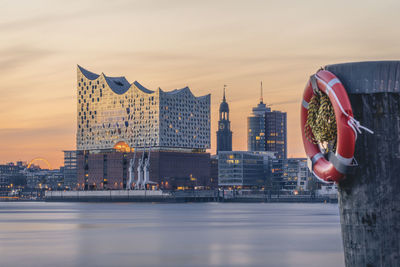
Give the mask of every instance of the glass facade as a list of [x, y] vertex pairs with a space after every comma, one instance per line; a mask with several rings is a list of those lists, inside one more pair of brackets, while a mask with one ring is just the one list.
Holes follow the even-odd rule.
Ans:
[[99, 75], [86, 70], [78, 65], [77, 76], [77, 150], [93, 150], [110, 149], [120, 142], [124, 142], [132, 148], [140, 148], [149, 147], [195, 149], [205, 150], [210, 147], [210, 94], [196, 98], [187, 87], [169, 92], [165, 92], [159, 88], [154, 91], [148, 90], [137, 82], [131, 84], [123, 77], [108, 77], [103, 74]]
[[247, 118], [248, 128], [248, 150], [251, 151], [265, 151], [265, 116], [252, 116]]
[[253, 113], [247, 118], [248, 132], [248, 151], [269, 151], [276, 152], [276, 157], [279, 159], [287, 159], [287, 121], [285, 112], [273, 111], [268, 107], [264, 103], [260, 102], [257, 107], [253, 108]]
[[271, 184], [270, 184], [273, 190], [280, 190], [284, 188], [284, 168], [285, 163], [283, 159], [272, 159], [270, 163], [270, 167], [271, 171], [270, 180]]
[[266, 138], [265, 133], [265, 114], [271, 110], [267, 107], [264, 103], [260, 102], [257, 107], [253, 108], [253, 114], [247, 118], [248, 134], [248, 151], [266, 151], [265, 146], [265, 142]]
[[73, 189], [76, 187], [77, 181], [77, 152], [75, 151], [64, 151], [64, 187], [68, 188]]
[[263, 154], [244, 151], [239, 151], [225, 152], [221, 151], [218, 155], [218, 186], [243, 187], [264, 186], [266, 181], [268, 170], [268, 162], [267, 158], [272, 156], [270, 153]]
[[265, 143], [265, 151], [272, 151], [276, 152], [276, 157], [280, 159], [286, 159], [287, 157], [287, 116], [285, 112], [275, 111], [268, 111], [265, 115], [265, 136], [266, 134]]

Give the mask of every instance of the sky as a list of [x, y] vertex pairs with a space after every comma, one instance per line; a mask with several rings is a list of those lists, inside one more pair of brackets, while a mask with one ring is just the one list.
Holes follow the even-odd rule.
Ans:
[[302, 93], [309, 76], [322, 66], [337, 63], [372, 60], [395, 60], [400, 58], [400, 21], [399, 17], [400, 1], [320, 1], [309, 0], [299, 1], [251, 1], [211, 1], [167, 0], [127, 1], [123, 0], [69, 1], [53, 0], [17, 1], [0, 0], [1, 11], [0, 24], [0, 164], [19, 160], [26, 161], [39, 157], [46, 158], [55, 169], [63, 164], [63, 150], [75, 149], [76, 135], [76, 68], [78, 64], [95, 73], [103, 72], [109, 76], [125, 76], [131, 83], [136, 80], [149, 89], [171, 90], [188, 86], [196, 96], [211, 93], [211, 138], [212, 147], [210, 152], [215, 154], [218, 109], [222, 96], [223, 85], [227, 84], [227, 100], [229, 104], [234, 150], [247, 150], [247, 117], [259, 102], [260, 80], [264, 83], [264, 100], [273, 109], [287, 112], [288, 142], [288, 157], [305, 157], [301, 137], [299, 115]]

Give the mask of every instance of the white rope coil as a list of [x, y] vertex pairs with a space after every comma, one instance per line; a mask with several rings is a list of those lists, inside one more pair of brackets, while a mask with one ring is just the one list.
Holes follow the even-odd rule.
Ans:
[[[322, 83], [326, 86], [326, 90], [327, 94], [328, 95], [332, 94], [336, 101], [339, 107], [342, 112], [348, 119], [348, 120], [347, 124], [351, 127], [355, 134], [355, 138], [357, 139], [358, 133], [362, 135], [361, 129], [362, 129], [370, 133], [370, 134], [374, 134], [374, 132], [373, 131], [366, 127], [361, 125], [359, 121], [357, 121], [354, 117], [349, 115], [343, 108], [337, 96], [331, 86], [320, 78], [319, 78], [317, 74], [315, 74], [315, 77]], [[335, 81], [334, 85], [337, 82]]]

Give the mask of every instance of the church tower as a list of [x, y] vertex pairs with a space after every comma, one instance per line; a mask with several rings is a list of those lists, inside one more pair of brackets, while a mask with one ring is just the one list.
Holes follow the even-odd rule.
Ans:
[[219, 118], [217, 136], [217, 155], [219, 151], [232, 151], [232, 133], [230, 129], [229, 112], [229, 107], [227, 102], [226, 101], [225, 92], [225, 88], [226, 86], [224, 84], [223, 99], [220, 105], [219, 112]]

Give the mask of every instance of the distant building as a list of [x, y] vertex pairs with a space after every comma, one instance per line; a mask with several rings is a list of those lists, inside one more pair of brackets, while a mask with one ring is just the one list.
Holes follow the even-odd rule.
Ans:
[[15, 188], [22, 188], [26, 186], [26, 176], [23, 171], [27, 167], [21, 162], [17, 162], [17, 164], [12, 163], [4, 164], [0, 165], [0, 196], [3, 195], [7, 195], [8, 193], [9, 192]]
[[[273, 111], [263, 103], [263, 97], [261, 92], [260, 102], [253, 110], [252, 114], [247, 118], [248, 130], [248, 151], [271, 151], [276, 152], [276, 157], [279, 159], [287, 159], [287, 116], [285, 112]], [[262, 85], [261, 87], [261, 91], [262, 93]]]
[[287, 190], [292, 190], [307, 191], [308, 182], [312, 175], [309, 171], [307, 165], [307, 158], [289, 158], [285, 161], [284, 165], [283, 188]]
[[31, 169], [27, 170], [26, 174], [27, 178], [27, 188], [33, 190], [33, 189], [38, 190], [60, 190], [64, 189], [63, 184], [64, 176], [60, 169], [50, 170], [43, 170], [39, 168], [40, 169]]
[[63, 186], [66, 188], [71, 189], [75, 189], [77, 184], [77, 151], [73, 150], [67, 150], [69, 151], [64, 151], [64, 172], [63, 170], [64, 176], [64, 182]]
[[289, 158], [287, 159], [271, 159], [271, 178], [272, 188], [275, 190], [280, 190], [295, 191], [293, 190], [301, 191], [305, 191], [309, 190], [309, 182], [312, 178], [312, 175], [308, 169], [307, 164], [307, 158]]
[[53, 170], [47, 171], [47, 175], [45, 181], [45, 186], [46, 188], [50, 188], [52, 190], [60, 190], [64, 189], [64, 184], [63, 186], [64, 179], [64, 175], [61, 169], [57, 169]]
[[162, 188], [210, 187], [210, 154], [205, 152], [210, 147], [210, 94], [203, 96], [195, 97], [188, 87], [168, 92], [158, 89], [154, 91], [147, 89], [136, 81], [131, 84], [123, 77], [109, 77], [103, 74], [99, 75], [78, 66], [77, 73], [78, 100], [77, 105], [77, 186], [80, 190], [113, 189], [121, 189], [132, 188], [139, 177], [146, 176], [146, 186]]
[[272, 151], [277, 152], [277, 158], [286, 159], [287, 157], [287, 116], [286, 112], [274, 111], [270, 111], [265, 114], [265, 133], [266, 137], [265, 144], [265, 151]]
[[64, 176], [62, 168], [53, 170], [43, 169], [36, 165], [31, 164], [27, 164], [24, 162], [19, 161], [15, 163], [9, 163], [4, 165], [0, 165], [0, 195], [4, 195], [14, 190], [20, 192], [24, 191], [49, 190], [60, 190], [64, 189], [63, 184], [64, 180]]
[[210, 187], [213, 189], [218, 187], [218, 156], [216, 155], [212, 156], [211, 155], [210, 162]]
[[284, 175], [282, 180], [283, 184], [283, 189], [292, 191], [297, 189], [298, 180], [299, 168], [299, 161], [295, 159], [288, 159], [284, 161], [284, 169], [283, 167]]
[[270, 175], [269, 184], [268, 185], [270, 189], [275, 190], [283, 190], [285, 185], [284, 177], [285, 175], [284, 169], [285, 165], [285, 161], [284, 159], [280, 159], [274, 158], [276, 159], [271, 159], [270, 164], [270, 168], [271, 172]]
[[307, 191], [309, 187], [308, 183], [313, 177], [312, 173], [309, 170], [307, 164], [307, 159], [305, 158], [298, 158], [298, 170], [297, 189], [301, 191]]
[[255, 187], [261, 187], [265, 186], [269, 171], [269, 160], [273, 158], [273, 154], [269, 152], [259, 152], [237, 151], [225, 152], [221, 151], [218, 156], [218, 185], [224, 187], [246, 188]]
[[227, 102], [226, 101], [225, 92], [225, 88], [224, 86], [223, 99], [220, 105], [219, 112], [219, 118], [217, 136], [217, 154], [221, 151], [232, 151], [232, 132], [230, 128], [229, 111], [229, 106]]
[[270, 110], [261, 100], [257, 107], [253, 108], [253, 114], [247, 118], [248, 134], [248, 151], [266, 151], [266, 138], [265, 134], [266, 130], [265, 125], [265, 114]]

